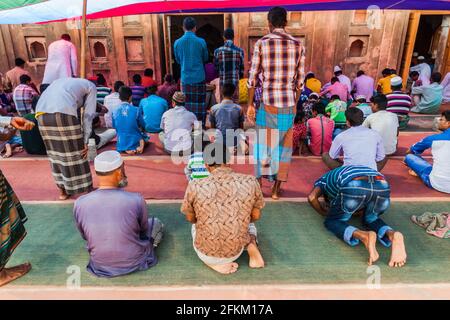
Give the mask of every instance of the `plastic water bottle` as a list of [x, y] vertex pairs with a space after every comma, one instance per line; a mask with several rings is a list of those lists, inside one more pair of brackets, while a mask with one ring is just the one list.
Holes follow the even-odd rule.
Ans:
[[88, 144], [88, 156], [87, 154], [88, 161], [94, 161], [94, 160], [97, 155], [97, 150], [96, 146], [95, 139], [89, 139]]

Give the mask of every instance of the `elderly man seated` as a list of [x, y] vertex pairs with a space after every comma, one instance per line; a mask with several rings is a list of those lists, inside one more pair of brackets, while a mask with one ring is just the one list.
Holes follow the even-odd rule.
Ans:
[[76, 225], [82, 236], [86, 241], [90, 259], [87, 270], [93, 274], [102, 277], [112, 277], [145, 270], [157, 264], [155, 249], [161, 240], [163, 226], [160, 220], [154, 217], [148, 217], [146, 204], [142, 195], [125, 191], [120, 189], [125, 177], [123, 160], [117, 151], [105, 151], [97, 156], [94, 161], [94, 165], [99, 184], [99, 189], [79, 198], [74, 204], [74, 213]]

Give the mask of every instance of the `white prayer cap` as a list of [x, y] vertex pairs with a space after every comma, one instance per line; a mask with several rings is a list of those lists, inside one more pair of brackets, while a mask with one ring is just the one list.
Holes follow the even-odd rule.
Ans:
[[104, 173], [113, 171], [121, 167], [123, 163], [123, 160], [119, 152], [112, 150], [108, 151], [103, 152], [95, 157], [94, 161], [94, 165], [95, 171]]
[[402, 78], [398, 76], [394, 76], [396, 77], [391, 78], [390, 82], [391, 84], [391, 86], [397, 86], [402, 85]]
[[364, 95], [357, 95], [355, 99], [356, 100], [366, 100], [366, 96]]
[[335, 66], [334, 68], [334, 72], [338, 72], [343, 70], [339, 67], [339, 66]]
[[419, 56], [418, 52], [413, 52], [413, 57], [418, 57]]
[[425, 57], [424, 56], [420, 56], [416, 59], [421, 60], [425, 60]]

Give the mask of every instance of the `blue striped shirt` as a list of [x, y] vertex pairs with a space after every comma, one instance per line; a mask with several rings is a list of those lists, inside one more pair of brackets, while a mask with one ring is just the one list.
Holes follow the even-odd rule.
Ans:
[[363, 176], [383, 176], [382, 174], [368, 167], [362, 166], [348, 165], [350, 166], [342, 166], [328, 172], [315, 182], [314, 187], [320, 187], [323, 193], [325, 194], [332, 200], [338, 196], [342, 187], [355, 178]]

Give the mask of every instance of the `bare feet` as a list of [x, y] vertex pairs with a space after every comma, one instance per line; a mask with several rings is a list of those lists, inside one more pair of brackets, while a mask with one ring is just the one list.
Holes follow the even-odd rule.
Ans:
[[135, 155], [136, 154], [136, 150], [128, 150], [124, 152], [127, 154], [130, 155]]
[[247, 251], [249, 255], [249, 267], [252, 268], [262, 268], [266, 265], [261, 254], [258, 247], [254, 241], [252, 241], [247, 247]]
[[234, 273], [236, 272], [238, 268], [238, 264], [235, 262], [231, 262], [233, 263], [230, 263], [222, 265], [206, 265], [208, 266], [214, 270], [222, 274], [229, 274]]
[[372, 265], [373, 264], [379, 259], [379, 255], [376, 248], [377, 236], [375, 232], [371, 231], [362, 231], [358, 230], [353, 234], [355, 238], [359, 239], [362, 241], [369, 253], [368, 265]]
[[417, 177], [418, 175], [411, 169], [408, 171], [409, 175]]
[[272, 199], [277, 200], [279, 200], [281, 193], [281, 181], [275, 181], [275, 182], [272, 188], [272, 196], [271, 194]]
[[391, 232], [387, 234], [389, 238], [392, 242], [391, 259], [390, 257], [389, 266], [392, 267], [403, 267], [406, 263], [407, 256], [405, 247], [404, 243], [404, 239], [403, 235], [399, 232]]
[[21, 277], [27, 273], [31, 270], [31, 264], [27, 262], [27, 263], [22, 264], [14, 267], [9, 268], [5, 268], [1, 271], [0, 272], [0, 287], [5, 285]]

